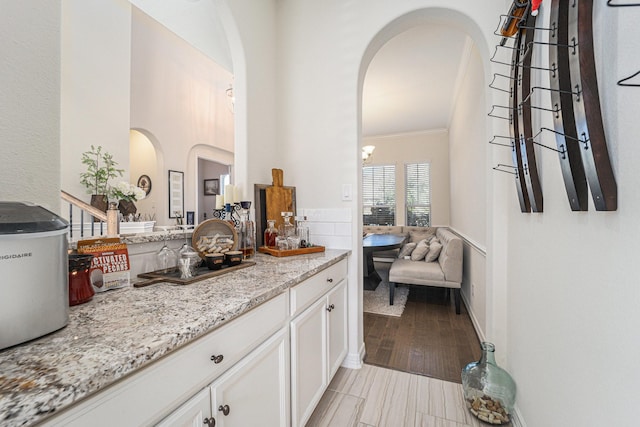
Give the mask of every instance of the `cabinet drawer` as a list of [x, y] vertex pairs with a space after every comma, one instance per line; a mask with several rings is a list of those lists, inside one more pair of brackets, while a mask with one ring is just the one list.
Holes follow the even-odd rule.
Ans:
[[290, 289], [290, 312], [291, 316], [295, 316], [318, 299], [322, 295], [339, 283], [347, 276], [347, 260], [341, 260], [341, 261], [318, 273]]
[[[161, 359], [127, 378], [127, 381], [117, 383], [67, 411], [44, 425], [80, 426], [147, 425], [156, 422], [234, 365], [239, 360], [284, 326], [287, 319], [287, 294], [284, 293], [231, 321], [227, 324]], [[221, 355], [222, 359], [217, 363], [210, 358]]]

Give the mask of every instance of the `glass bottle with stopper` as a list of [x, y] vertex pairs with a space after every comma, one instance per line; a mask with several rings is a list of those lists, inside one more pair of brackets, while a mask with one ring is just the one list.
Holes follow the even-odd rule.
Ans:
[[281, 215], [283, 218], [282, 232], [278, 234], [284, 235], [282, 236], [286, 237], [289, 237], [295, 234], [295, 228], [291, 221], [293, 214], [292, 212], [282, 212]]
[[282, 212], [283, 220], [283, 235], [286, 239], [287, 245], [289, 250], [294, 249], [299, 249], [300, 245], [300, 240], [296, 232], [295, 226], [290, 222], [293, 216], [293, 212]]
[[241, 201], [240, 204], [242, 209], [240, 214], [241, 218], [237, 227], [239, 243], [238, 247], [242, 253], [245, 260], [253, 258], [255, 254], [255, 243], [256, 241], [255, 226], [254, 222], [250, 219], [250, 211], [251, 201]]

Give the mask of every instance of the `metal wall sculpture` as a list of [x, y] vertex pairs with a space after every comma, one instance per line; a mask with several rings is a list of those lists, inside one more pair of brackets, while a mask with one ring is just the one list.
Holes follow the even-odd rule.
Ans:
[[[617, 187], [609, 157], [601, 114], [593, 50], [592, 0], [551, 0], [549, 28], [536, 27], [536, 16], [541, 0], [525, 1], [514, 0], [508, 15], [501, 17], [498, 35], [502, 37], [497, 49], [513, 49], [511, 63], [498, 62], [495, 54], [491, 61], [510, 66], [510, 76], [496, 74], [490, 87], [497, 88], [494, 84], [497, 78], [510, 78], [510, 103], [508, 107], [495, 106], [488, 115], [510, 121], [510, 146], [512, 150], [513, 166], [499, 165], [493, 169], [515, 174], [517, 191], [521, 212], [543, 212], [543, 199], [534, 148], [538, 145], [557, 152], [570, 207], [574, 211], [584, 211], [588, 209], [588, 189], [590, 189], [595, 209], [601, 211], [617, 210]], [[541, 128], [533, 135], [532, 109], [545, 110], [553, 115], [554, 129]], [[551, 93], [551, 109], [531, 105], [532, 94], [537, 90], [545, 90]], [[550, 68], [544, 69], [532, 66], [532, 58], [534, 51], [543, 49], [547, 45]], [[551, 87], [533, 87], [532, 71], [542, 70], [549, 72]], [[545, 131], [554, 133], [557, 149], [537, 143], [536, 137]], [[545, 43], [534, 40], [536, 31], [549, 31], [549, 42]], [[509, 113], [507, 118], [493, 113], [498, 108], [506, 108]], [[513, 40], [513, 46], [508, 46], [508, 40]]]

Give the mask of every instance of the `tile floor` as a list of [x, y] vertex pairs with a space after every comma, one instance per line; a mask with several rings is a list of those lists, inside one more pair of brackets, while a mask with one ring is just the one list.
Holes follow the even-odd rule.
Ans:
[[455, 383], [364, 364], [362, 369], [357, 370], [340, 368], [318, 405], [306, 426], [349, 427], [486, 427], [487, 425], [474, 418], [466, 409], [462, 394], [462, 385]]

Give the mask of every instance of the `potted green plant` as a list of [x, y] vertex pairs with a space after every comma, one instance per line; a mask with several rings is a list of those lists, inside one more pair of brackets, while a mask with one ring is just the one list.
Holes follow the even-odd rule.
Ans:
[[82, 164], [86, 165], [86, 171], [80, 174], [80, 183], [86, 187], [89, 194], [91, 194], [91, 205], [100, 209], [106, 212], [108, 205], [108, 181], [113, 178], [122, 177], [124, 170], [116, 167], [117, 163], [111, 154], [103, 150], [101, 146], [96, 147], [91, 144], [91, 150], [84, 152], [81, 159]]

